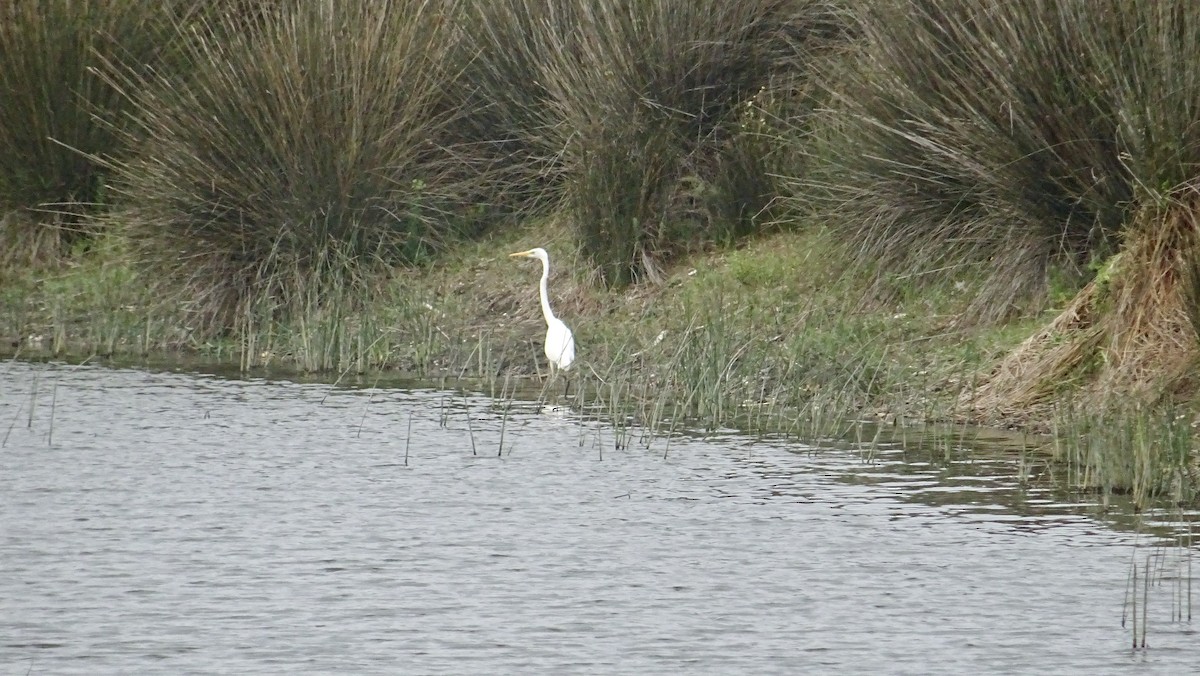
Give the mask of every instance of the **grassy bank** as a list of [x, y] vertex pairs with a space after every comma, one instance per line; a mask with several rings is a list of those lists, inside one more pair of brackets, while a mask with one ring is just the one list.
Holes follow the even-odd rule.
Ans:
[[[620, 413], [621, 417], [661, 431], [678, 424], [790, 433], [808, 438], [855, 435], [856, 420], [898, 426], [970, 421], [969, 395], [990, 368], [1035, 332], [1057, 309], [1002, 324], [981, 325], [964, 319], [973, 297], [965, 281], [933, 293], [927, 288], [886, 302], [863, 303], [863, 280], [845, 276], [822, 232], [765, 235], [740, 248], [696, 255], [676, 266], [661, 285], [615, 291], [595, 286], [570, 255], [556, 256], [550, 291], [557, 313], [574, 327], [581, 357], [572, 379], [578, 402]], [[0, 300], [0, 332], [8, 355], [194, 362], [271, 370], [276, 373], [370, 373], [376, 369], [501, 392], [543, 383], [542, 324], [536, 298], [537, 268], [509, 260], [504, 253], [543, 244], [556, 253], [570, 237], [564, 229], [547, 224], [464, 245], [435, 270], [400, 269], [374, 292], [370, 306], [341, 313], [336, 302], [316, 303], [302, 322], [287, 325], [265, 317], [236, 334], [213, 340], [189, 325], [186, 308], [153, 296], [120, 246], [99, 246], [34, 276], [7, 277]], [[1106, 491], [1133, 491], [1138, 502], [1166, 493], [1187, 502], [1197, 486], [1192, 458], [1194, 408], [1100, 411], [1062, 399], [1060, 408], [1043, 417], [1011, 416], [1006, 424], [1033, 431], [1029, 441], [1071, 467], [1078, 485]]]
[[[541, 345], [543, 326], [537, 302], [537, 266], [517, 263], [504, 254], [540, 244], [551, 248], [553, 268], [550, 290], [556, 312], [573, 327], [581, 356], [571, 378], [577, 404], [609, 410], [624, 420], [661, 432], [678, 425], [788, 433], [807, 438], [856, 436], [859, 423], [883, 423], [894, 430], [934, 422], [960, 424], [971, 421], [970, 396], [986, 372], [1055, 315], [1057, 308], [1001, 324], [969, 322], [970, 280], [892, 297], [888, 302], [863, 300], [868, 280], [846, 275], [823, 231], [785, 232], [762, 236], [737, 248], [693, 255], [672, 269], [661, 284], [614, 290], [595, 286], [577, 256], [568, 255], [569, 230], [547, 222], [464, 244], [435, 269], [400, 268], [371, 294], [371, 304], [341, 312], [335, 298], [314, 299], [313, 311], [297, 323], [279, 323], [267, 315], [229, 336], [212, 340], [188, 325], [186, 308], [153, 297], [121, 247], [99, 246], [39, 275], [7, 278], [0, 301], [0, 332], [9, 355], [88, 357], [223, 364], [279, 374], [321, 372], [329, 377], [381, 371], [502, 392], [550, 386], [543, 396], [556, 397], [562, 382], [547, 384]], [[1069, 404], [1065, 397], [1059, 409], [1044, 417], [1012, 416], [1006, 424], [1032, 432], [1028, 441], [1069, 465], [1079, 486], [1110, 492], [1131, 491], [1138, 503], [1163, 494], [1190, 501], [1198, 484], [1191, 458], [1193, 408], [1107, 412]]]
[[267, 312], [246, 322], [238, 332], [215, 338], [188, 324], [188, 306], [155, 296], [118, 242], [99, 245], [55, 267], [5, 279], [0, 327], [9, 354], [134, 357], [170, 353], [283, 372], [362, 372], [383, 369], [417, 377], [458, 377], [487, 380], [547, 375], [540, 344], [544, 329], [537, 298], [538, 266], [518, 263], [504, 254], [536, 245], [548, 246], [553, 257], [550, 293], [555, 312], [571, 324], [579, 344], [580, 361], [572, 376], [595, 386], [625, 387], [639, 399], [656, 399], [659, 390], [689, 416], [718, 426], [765, 405], [778, 412], [822, 406], [843, 413], [860, 410], [866, 418], [955, 419], [954, 405], [971, 386], [969, 375], [1007, 352], [1038, 325], [1036, 317], [995, 327], [959, 321], [972, 294], [965, 282], [879, 302], [862, 301], [861, 281], [843, 273], [825, 232], [781, 232], [756, 238], [739, 247], [695, 254], [670, 269], [661, 284], [611, 289], [594, 284], [578, 255], [570, 255], [569, 232], [549, 222], [462, 244], [433, 269], [398, 268], [369, 293], [369, 302], [340, 305], [336, 296], [313, 297], [312, 310], [295, 322], [278, 322]]

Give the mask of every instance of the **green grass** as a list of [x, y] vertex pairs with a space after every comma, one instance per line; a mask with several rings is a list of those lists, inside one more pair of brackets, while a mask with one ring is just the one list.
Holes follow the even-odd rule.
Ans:
[[[541, 243], [550, 248], [555, 271], [549, 290], [557, 313], [574, 329], [580, 358], [571, 375], [576, 406], [604, 417], [622, 443], [632, 443], [635, 424], [648, 439], [682, 427], [781, 433], [807, 438], [860, 438], [869, 448], [872, 422], [903, 429], [935, 421], [958, 421], [968, 412], [957, 407], [979, 373], [1040, 327], [1039, 316], [990, 327], [962, 319], [972, 297], [971, 290], [953, 285], [893, 296], [887, 303], [862, 304], [862, 279], [845, 276], [826, 232], [780, 233], [727, 252], [694, 256], [675, 269], [661, 286], [612, 291], [592, 286], [578, 258], [557, 254], [570, 233], [549, 221], [540, 226], [461, 244], [434, 270], [401, 269], [368, 295], [325, 287], [325, 293], [357, 293], [356, 303], [343, 303], [335, 296], [312, 298], [304, 313], [282, 323], [269, 312], [251, 313], [236, 333], [213, 339], [189, 329], [187, 310], [151, 293], [123, 248], [104, 239], [59, 269], [34, 277], [15, 277], [0, 292], [0, 337], [22, 339], [20, 351], [27, 355], [58, 353], [69, 357], [110, 356], [126, 361], [175, 354], [177, 360], [224, 364], [276, 373], [370, 374], [378, 370], [509, 396], [557, 397], [563, 383], [545, 383], [540, 341], [544, 329], [536, 299], [537, 271], [514, 263], [504, 254]], [[1151, 408], [1136, 414], [1063, 408], [1047, 436], [1031, 435], [1031, 447], [1042, 445], [1067, 467], [1077, 488], [1107, 492], [1129, 491], [1135, 502], [1166, 495], [1184, 502], [1194, 499], [1198, 479], [1187, 407], [1166, 418]]]
[[0, 335], [9, 343], [17, 341], [16, 349], [36, 352], [67, 353], [77, 356], [106, 355], [142, 356], [152, 352], [164, 352], [197, 347], [191, 341], [184, 317], [152, 293], [131, 264], [120, 240], [110, 235], [102, 235], [85, 247], [78, 244], [76, 254], [58, 266], [38, 266], [18, 275], [9, 270], [0, 296], [4, 317], [0, 325]]
[[1069, 485], [1109, 496], [1115, 493], [1127, 493], [1137, 509], [1147, 508], [1154, 500], [1166, 500], [1175, 505], [1194, 505], [1200, 498], [1200, 454], [1197, 450], [1193, 411], [1168, 405], [1114, 409], [1103, 409], [1068, 403], [1061, 406], [1054, 422], [1055, 430], [1052, 458], [1067, 468]]
[[549, 240], [555, 272], [550, 289], [555, 307], [577, 333], [584, 374], [633, 369], [672, 392], [690, 394], [692, 412], [713, 411], [710, 393], [732, 388], [722, 399], [738, 403], [785, 395], [788, 402], [803, 401], [800, 392], [833, 387], [862, 396], [886, 391], [879, 373], [917, 364], [931, 350], [888, 350], [907, 339], [946, 349], [935, 369], [940, 375], [995, 354], [983, 337], [1002, 334], [980, 330], [977, 337], [944, 327], [962, 296], [947, 294], [938, 301], [916, 294], [892, 306], [867, 309], [847, 301], [849, 284], [830, 261], [828, 245], [820, 234], [780, 234], [723, 254], [695, 256], [676, 268], [663, 286], [622, 292], [593, 288], [579, 258], [557, 253], [568, 233], [552, 224], [461, 244], [439, 267], [423, 270], [402, 268], [369, 289], [314, 285], [302, 311], [291, 322], [275, 319], [270, 307], [249, 312], [237, 331], [217, 338], [186, 330], [191, 312], [174, 299], [156, 297], [118, 238], [105, 239], [61, 268], [12, 279], [3, 296], [6, 311], [0, 331], [4, 336], [60, 335], [64, 338], [45, 347], [82, 354], [103, 343], [106, 352], [135, 354], [145, 349], [181, 348], [224, 357], [244, 365], [326, 372], [386, 368], [417, 375], [489, 378], [544, 372], [539, 346], [543, 328], [536, 299], [537, 271], [513, 263], [505, 253]]

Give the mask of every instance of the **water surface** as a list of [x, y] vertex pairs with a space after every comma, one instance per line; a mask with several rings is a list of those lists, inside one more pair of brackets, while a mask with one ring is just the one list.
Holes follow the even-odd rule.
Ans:
[[[1187, 673], [1200, 663], [1200, 645], [1190, 623], [1171, 620], [1181, 551], [1155, 548], [1149, 537], [1111, 528], [1088, 504], [1071, 504], [1045, 485], [1019, 488], [1016, 459], [979, 452], [940, 463], [886, 446], [870, 453], [728, 434], [655, 440], [618, 451], [605, 424], [567, 412], [439, 391], [374, 390], [14, 361], [0, 364], [0, 666], [5, 674], [212, 673], [912, 673]], [[1160, 572], [1150, 596], [1148, 650], [1135, 652], [1121, 623], [1129, 563], [1152, 554]]]

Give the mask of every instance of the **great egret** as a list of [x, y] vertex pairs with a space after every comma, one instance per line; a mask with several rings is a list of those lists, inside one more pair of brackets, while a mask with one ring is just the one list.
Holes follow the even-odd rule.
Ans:
[[575, 358], [575, 347], [572, 332], [562, 321], [555, 316], [551, 309], [548, 297], [549, 260], [547, 252], [542, 248], [534, 248], [529, 250], [510, 254], [510, 257], [536, 258], [542, 262], [542, 274], [539, 287], [541, 307], [547, 326], [544, 350], [553, 370], [557, 368], [565, 371], [569, 369]]

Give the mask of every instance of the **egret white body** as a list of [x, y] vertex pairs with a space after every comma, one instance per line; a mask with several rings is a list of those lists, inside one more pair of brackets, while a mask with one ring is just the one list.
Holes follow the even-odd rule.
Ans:
[[542, 248], [535, 248], [527, 251], [510, 254], [511, 257], [519, 257], [536, 258], [542, 262], [542, 274], [539, 287], [541, 308], [547, 325], [544, 350], [552, 369], [568, 370], [575, 359], [575, 346], [572, 333], [565, 323], [556, 317], [551, 308], [548, 297], [549, 260], [547, 252]]

